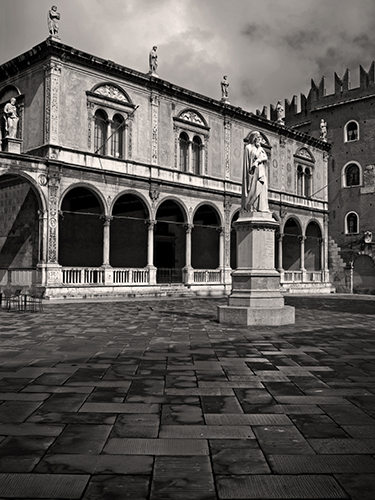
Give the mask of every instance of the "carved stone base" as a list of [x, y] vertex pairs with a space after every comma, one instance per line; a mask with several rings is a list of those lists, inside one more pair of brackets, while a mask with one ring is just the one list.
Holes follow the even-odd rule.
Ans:
[[284, 299], [280, 290], [280, 275], [276, 270], [274, 266], [275, 231], [279, 224], [272, 217], [271, 212], [255, 212], [242, 214], [234, 224], [237, 234], [237, 268], [232, 274], [232, 292], [228, 299], [228, 305], [218, 307], [218, 321], [224, 323], [230, 323], [246, 325], [269, 325], [269, 326], [290, 324], [295, 322], [294, 307], [284, 306]]
[[153, 77], [160, 78], [158, 74], [155, 72], [149, 71], [147, 74], [147, 76], [151, 76]]
[[21, 150], [22, 140], [16, 138], [6, 137], [2, 142], [3, 147], [3, 151], [6, 152], [20, 154]]

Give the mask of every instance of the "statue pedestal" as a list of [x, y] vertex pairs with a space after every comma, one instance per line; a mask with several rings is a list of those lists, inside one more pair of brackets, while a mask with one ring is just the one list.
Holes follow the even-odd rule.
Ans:
[[272, 217], [271, 212], [254, 212], [243, 215], [234, 223], [237, 233], [237, 268], [232, 274], [232, 292], [228, 299], [228, 305], [218, 307], [218, 322], [223, 323], [230, 323], [246, 325], [280, 325], [291, 324], [295, 322], [295, 311], [293, 307], [284, 305], [284, 299], [280, 291], [280, 276], [274, 265], [275, 232], [278, 224]]
[[160, 78], [158, 74], [156, 72], [150, 71], [147, 73], [147, 76], [151, 77], [151, 76], [153, 77]]
[[21, 148], [22, 140], [17, 138], [5, 137], [2, 142], [3, 146], [3, 151], [6, 152], [21, 154]]

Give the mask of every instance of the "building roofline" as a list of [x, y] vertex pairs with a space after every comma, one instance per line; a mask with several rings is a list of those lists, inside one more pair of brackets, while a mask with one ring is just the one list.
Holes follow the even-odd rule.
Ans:
[[137, 71], [108, 60], [90, 54], [66, 45], [52, 37], [48, 38], [24, 53], [0, 65], [0, 81], [11, 78], [35, 64], [42, 61], [49, 57], [57, 57], [63, 61], [68, 61], [103, 72], [108, 75], [127, 79], [137, 84], [166, 95], [172, 96], [178, 99], [184, 99], [233, 119], [239, 119], [255, 126], [260, 126], [281, 136], [292, 138], [314, 147], [327, 151], [330, 149], [331, 145], [307, 134], [296, 131], [289, 127], [277, 123], [261, 116], [224, 102], [206, 96], [171, 83], [161, 78]]

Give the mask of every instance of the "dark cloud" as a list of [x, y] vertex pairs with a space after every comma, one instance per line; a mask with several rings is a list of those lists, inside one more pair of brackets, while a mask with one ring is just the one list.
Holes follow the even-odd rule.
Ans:
[[319, 42], [320, 34], [316, 28], [315, 30], [299, 30], [291, 32], [286, 34], [283, 38], [287, 45], [293, 50], [300, 51], [308, 49], [310, 45]]
[[252, 23], [248, 23], [247, 25], [242, 28], [241, 33], [243, 35], [251, 40], [258, 39], [264, 36], [264, 26], [262, 26], [258, 24]]

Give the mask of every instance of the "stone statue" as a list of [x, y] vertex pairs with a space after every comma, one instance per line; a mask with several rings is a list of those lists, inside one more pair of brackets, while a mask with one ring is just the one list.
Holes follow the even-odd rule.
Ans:
[[222, 100], [228, 100], [228, 93], [229, 83], [227, 79], [227, 75], [224, 75], [222, 80], [221, 83]]
[[321, 140], [326, 142], [327, 141], [326, 136], [327, 138], [327, 121], [326, 123], [324, 119], [321, 119], [320, 126], [320, 138]]
[[51, 36], [53, 36], [58, 37], [59, 25], [58, 21], [60, 20], [60, 13], [57, 12], [57, 6], [53, 5], [55, 6], [52, 6], [48, 13], [48, 18], [47, 16], [49, 32]]
[[284, 124], [283, 113], [284, 113], [284, 109], [280, 100], [279, 100], [276, 106], [277, 118], [277, 123], [282, 124]]
[[4, 108], [5, 122], [6, 138], [16, 138], [19, 119], [17, 112], [16, 104], [16, 100], [13, 96]]
[[269, 212], [268, 199], [268, 191], [267, 166], [268, 157], [261, 145], [262, 140], [261, 135], [258, 131], [254, 131], [250, 135], [249, 143], [245, 148], [244, 154], [243, 169], [242, 196], [241, 205], [243, 211], [248, 212]]
[[158, 63], [157, 46], [154, 46], [150, 52], [149, 55], [149, 72], [152, 73], [156, 73], [157, 71]]

